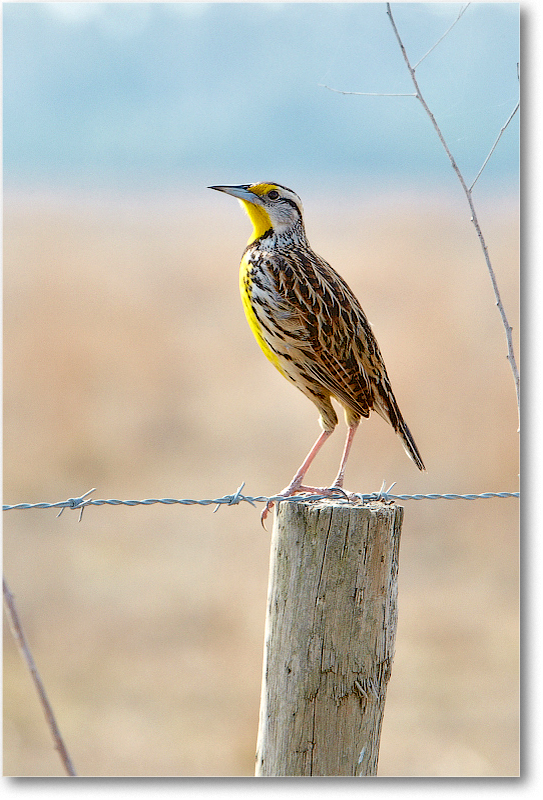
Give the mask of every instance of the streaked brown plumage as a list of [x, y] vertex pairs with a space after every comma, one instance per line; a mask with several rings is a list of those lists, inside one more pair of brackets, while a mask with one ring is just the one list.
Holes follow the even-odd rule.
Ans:
[[[314, 402], [318, 409], [323, 432], [289, 485], [279, 494], [286, 497], [299, 492], [336, 493], [342, 489], [345, 467], [352, 441], [360, 420], [374, 410], [390, 423], [399, 435], [408, 454], [421, 471], [425, 468], [414, 440], [403, 418], [394, 396], [379, 347], [360, 304], [346, 283], [329, 264], [312, 251], [305, 233], [301, 200], [294, 192], [276, 183], [261, 183], [252, 185], [210, 187], [239, 198], [255, 227], [242, 258], [240, 272], [240, 288], [247, 319], [264, 353], [280, 372]], [[325, 489], [303, 486], [303, 479], [315, 455], [339, 422], [330, 398], [335, 398], [344, 408], [348, 432], [340, 468], [332, 487]], [[263, 512], [264, 520], [272, 503]]]

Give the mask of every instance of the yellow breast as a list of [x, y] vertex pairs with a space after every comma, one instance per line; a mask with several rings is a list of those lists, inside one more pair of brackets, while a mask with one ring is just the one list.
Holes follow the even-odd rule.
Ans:
[[251, 265], [245, 255], [241, 261], [239, 279], [240, 277], [240, 289], [241, 297], [246, 317], [249, 325], [260, 347], [265, 355], [281, 374], [285, 375], [277, 356], [270, 348], [265, 340], [261, 326], [255, 313], [251, 301], [252, 285], [250, 273]]

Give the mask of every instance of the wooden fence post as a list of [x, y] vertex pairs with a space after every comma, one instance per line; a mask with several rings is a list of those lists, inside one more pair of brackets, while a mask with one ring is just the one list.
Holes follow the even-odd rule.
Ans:
[[256, 775], [265, 777], [286, 776], [376, 776], [382, 718], [393, 657], [397, 620], [397, 577], [403, 507], [378, 502], [360, 506], [327, 500], [308, 502], [281, 502], [276, 511], [272, 538], [260, 718], [257, 748]]

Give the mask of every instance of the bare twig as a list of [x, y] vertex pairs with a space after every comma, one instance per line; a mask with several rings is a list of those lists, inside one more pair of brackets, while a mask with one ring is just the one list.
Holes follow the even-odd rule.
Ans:
[[13, 596], [4, 577], [3, 582], [3, 591], [5, 606], [11, 629], [26, 663], [38, 693], [45, 716], [54, 741], [54, 745], [58, 752], [66, 772], [68, 776], [77, 776], [62, 738], [35, 663], [26, 640], [15, 605]]
[[501, 137], [513, 118], [516, 113], [519, 109], [520, 103], [518, 102], [515, 108], [504, 125], [502, 126], [501, 130], [484, 162], [472, 183], [469, 188], [470, 194], [472, 190], [487, 164], [495, 149]]
[[[471, 220], [476, 230], [483, 252], [493, 289], [496, 301], [505, 331], [508, 351], [507, 358], [511, 367], [515, 383], [518, 409], [520, 409], [520, 377], [515, 358], [512, 337], [512, 329], [508, 321], [501, 298], [495, 275], [490, 259], [487, 246], [479, 223], [473, 201], [471, 189], [467, 185], [462, 174], [449, 148], [437, 123], [420, 90], [415, 73], [415, 68], [411, 64], [393, 17], [390, 3], [387, 3], [387, 12], [397, 40], [416, 92], [416, 96], [429, 117], [441, 143], [444, 148], [464, 191], [471, 211]], [[480, 173], [488, 161], [488, 157], [480, 171]], [[504, 128], [509, 124], [509, 119]]]
[[416, 93], [386, 93], [366, 92], [348, 91], [336, 89], [325, 84], [317, 84], [320, 86], [334, 92], [345, 95], [371, 96], [376, 97], [417, 97]]
[[460, 11], [455, 20], [445, 32], [425, 54], [421, 58], [414, 66], [413, 69], [417, 69], [417, 68], [422, 62], [440, 43], [448, 34], [457, 23], [465, 12], [471, 3], [467, 3]]

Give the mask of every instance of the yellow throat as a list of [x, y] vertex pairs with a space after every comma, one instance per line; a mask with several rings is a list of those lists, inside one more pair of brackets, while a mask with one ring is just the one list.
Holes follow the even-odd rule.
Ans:
[[256, 205], [246, 200], [240, 199], [239, 201], [248, 215], [253, 225], [253, 231], [247, 243], [250, 244], [272, 228], [272, 223], [268, 212], [261, 206]]

